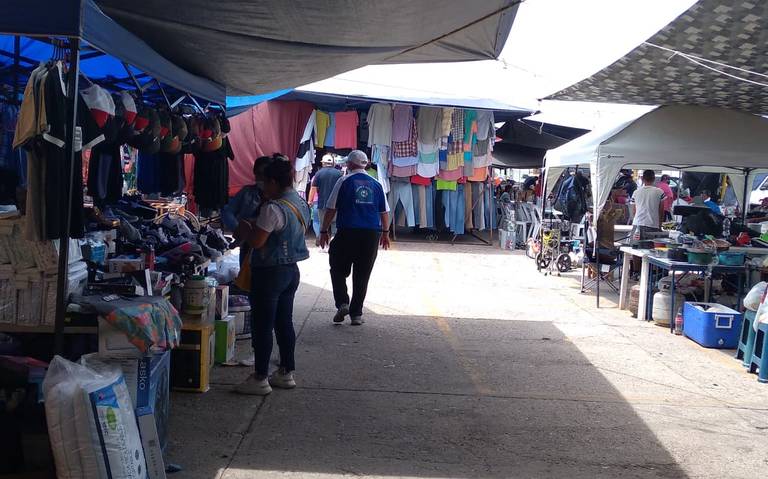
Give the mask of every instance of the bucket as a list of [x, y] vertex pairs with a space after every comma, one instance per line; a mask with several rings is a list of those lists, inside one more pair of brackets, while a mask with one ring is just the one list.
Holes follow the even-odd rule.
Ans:
[[744, 264], [745, 260], [745, 253], [724, 252], [719, 254], [718, 259], [719, 264], [729, 266], [740, 266]]
[[183, 290], [183, 304], [182, 309], [185, 314], [203, 314], [207, 309], [210, 298], [208, 291], [208, 284], [206, 280], [203, 276], [193, 276], [185, 282]]
[[251, 306], [230, 306], [229, 311], [230, 315], [235, 315], [235, 334], [237, 339], [246, 339], [251, 337], [251, 325], [250, 321], [251, 315]]

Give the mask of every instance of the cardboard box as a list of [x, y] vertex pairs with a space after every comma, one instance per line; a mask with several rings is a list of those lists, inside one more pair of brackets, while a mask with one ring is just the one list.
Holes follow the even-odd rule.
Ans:
[[99, 317], [98, 322], [98, 355], [105, 357], [125, 357], [134, 358], [141, 353], [139, 349], [129, 341], [126, 334], [113, 326], [103, 318]]
[[180, 345], [171, 351], [171, 387], [175, 390], [194, 392], [205, 392], [209, 391], [210, 371], [214, 364], [215, 336], [213, 325], [206, 322], [198, 323], [189, 322], [182, 325]]
[[141, 271], [145, 269], [143, 258], [116, 258], [107, 260], [107, 264], [108, 272], [113, 273], [123, 273]]
[[229, 315], [220, 320], [215, 321], [215, 333], [216, 337], [215, 346], [215, 363], [228, 363], [234, 361], [235, 353], [236, 329], [236, 323], [234, 315]]
[[137, 420], [143, 448], [146, 464], [147, 479], [165, 479], [166, 475], [161, 444], [158, 434], [155, 414], [151, 413], [144, 414], [143, 411], [137, 411]]
[[228, 316], [229, 300], [229, 285], [220, 285], [216, 287], [216, 318], [222, 319]]

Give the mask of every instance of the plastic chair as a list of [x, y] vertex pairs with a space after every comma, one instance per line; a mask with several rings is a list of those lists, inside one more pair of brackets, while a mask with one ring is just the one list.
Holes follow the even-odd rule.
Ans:
[[744, 315], [744, 320], [742, 321], [741, 332], [739, 338], [739, 343], [737, 348], [736, 359], [741, 360], [744, 367], [749, 369], [755, 345], [756, 332], [753, 327], [753, 323], [757, 312], [747, 310]]
[[749, 366], [749, 372], [754, 374], [757, 370], [758, 376], [758, 381], [763, 383], [768, 382], [768, 341], [766, 341], [766, 335], [768, 332], [768, 324], [758, 324], [758, 329], [755, 336], [755, 342]]

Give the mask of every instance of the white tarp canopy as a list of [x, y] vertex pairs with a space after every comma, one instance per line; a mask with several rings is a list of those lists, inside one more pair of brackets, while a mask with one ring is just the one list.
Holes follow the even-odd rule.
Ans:
[[749, 179], [757, 173], [768, 172], [768, 119], [748, 113], [720, 108], [684, 105], [670, 105], [657, 108], [637, 118], [608, 129], [595, 130], [546, 153], [545, 159], [548, 193], [562, 172], [569, 167], [589, 167], [591, 174], [591, 186], [596, 216], [600, 213], [622, 168], [663, 170], [679, 170], [724, 173], [729, 175], [738, 199], [742, 202]]

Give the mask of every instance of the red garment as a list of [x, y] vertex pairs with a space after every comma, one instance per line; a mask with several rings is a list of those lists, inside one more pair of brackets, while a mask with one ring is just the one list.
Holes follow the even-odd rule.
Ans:
[[262, 103], [230, 119], [231, 130], [228, 136], [236, 159], [229, 162], [229, 196], [233, 196], [244, 186], [253, 184], [252, 166], [259, 156], [270, 156], [275, 153], [283, 153], [294, 163], [305, 127], [314, 107], [311, 103], [300, 101], [283, 101], [277, 100]]
[[424, 177], [417, 175], [415, 175], [411, 177], [411, 183], [413, 184], [426, 186], [431, 185], [433, 179]]
[[334, 117], [335, 123], [335, 129], [334, 148], [338, 149], [349, 148], [356, 149], [358, 146], [357, 135], [357, 131], [359, 120], [357, 112], [353, 110], [351, 111], [336, 112]]

